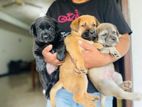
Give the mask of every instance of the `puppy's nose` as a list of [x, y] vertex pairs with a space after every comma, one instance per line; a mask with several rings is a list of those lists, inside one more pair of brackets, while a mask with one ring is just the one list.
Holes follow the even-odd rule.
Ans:
[[47, 35], [49, 33], [45, 32], [44, 35]]
[[45, 40], [49, 39], [49, 37], [45, 35], [43, 36], [43, 40]]
[[89, 34], [90, 35], [94, 38], [96, 37], [96, 31], [94, 30], [95, 31], [90, 31]]
[[96, 33], [95, 29], [94, 31], [90, 31], [90, 34], [96, 34]]

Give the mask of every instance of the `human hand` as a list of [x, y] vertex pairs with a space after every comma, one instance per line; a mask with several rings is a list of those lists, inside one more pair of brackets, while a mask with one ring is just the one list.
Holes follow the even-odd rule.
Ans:
[[43, 49], [42, 54], [44, 57], [45, 62], [48, 63], [52, 64], [53, 65], [57, 66], [63, 64], [56, 58], [56, 54], [58, 53], [51, 53], [50, 50], [51, 50], [53, 46], [51, 45], [49, 45]]
[[89, 43], [85, 41], [79, 41], [79, 45], [81, 46], [82, 50], [82, 55], [84, 59], [85, 65], [87, 68], [97, 67], [105, 65], [113, 61], [113, 59], [110, 55], [101, 53], [95, 46], [93, 43]]
[[47, 71], [50, 76], [57, 68], [58, 67], [49, 63], [47, 63], [46, 66]]

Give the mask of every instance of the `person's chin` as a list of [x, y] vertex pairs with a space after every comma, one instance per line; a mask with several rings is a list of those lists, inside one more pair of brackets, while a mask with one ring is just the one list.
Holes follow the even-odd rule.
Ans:
[[72, 0], [73, 3], [79, 3], [77, 4], [81, 3], [84, 3], [90, 0]]

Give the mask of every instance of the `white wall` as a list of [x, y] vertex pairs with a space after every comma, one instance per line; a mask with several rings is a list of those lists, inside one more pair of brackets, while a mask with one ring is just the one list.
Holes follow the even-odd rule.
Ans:
[[8, 72], [7, 63], [11, 60], [18, 60], [20, 59], [25, 61], [29, 61], [33, 59], [32, 52], [32, 38], [27, 36], [16, 34], [18, 33], [15, 33], [1, 29], [0, 30], [0, 74], [4, 74]]
[[[131, 27], [133, 31], [132, 38], [132, 52], [133, 56], [132, 54], [133, 66], [133, 77], [134, 87], [134, 91], [138, 91], [142, 93], [142, 4], [141, 6], [142, 2], [141, 0], [129, 0], [130, 17], [131, 23]], [[142, 107], [142, 101], [134, 101], [134, 107]]]
[[[34, 59], [32, 53], [32, 46], [33, 44], [32, 37], [24, 36], [26, 35], [27, 35], [27, 32], [25, 32], [25, 35], [23, 34], [24, 32], [24, 30], [16, 30], [19, 29], [19, 28], [14, 27], [14, 30], [13, 27], [13, 26], [8, 23], [6, 23], [0, 20], [0, 75], [3, 74], [7, 73], [8, 72], [7, 63], [11, 60], [17, 60], [21, 59], [25, 61], [29, 61]], [[7, 16], [8, 15], [2, 14], [2, 15], [7, 18], [6, 19], [5, 21], [9, 20], [8, 21], [8, 22], [15, 23], [15, 19], [12, 18]], [[49, 0], [48, 2], [48, 6], [45, 7], [48, 8], [54, 0]], [[44, 13], [45, 15], [44, 11], [39, 16], [43, 15]], [[16, 23], [19, 23], [19, 21], [16, 21]], [[8, 30], [3, 30], [5, 29], [10, 29]], [[19, 32], [21, 33], [19, 36]], [[16, 25], [18, 24], [13, 24]], [[46, 13], [46, 10], [45, 11]], [[15, 32], [17, 33], [14, 33]]]

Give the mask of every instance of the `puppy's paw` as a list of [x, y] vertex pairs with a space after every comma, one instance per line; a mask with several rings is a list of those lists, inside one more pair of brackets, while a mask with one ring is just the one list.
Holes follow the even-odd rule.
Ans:
[[90, 102], [86, 102], [85, 107], [96, 107], [96, 106], [95, 102], [91, 101]]
[[83, 73], [87, 74], [87, 70], [88, 71], [85, 67], [83, 63], [82, 65], [80, 62], [77, 62], [76, 65], [77, 70], [81, 72], [79, 73]]
[[65, 54], [57, 54], [57, 58], [59, 61], [63, 61], [65, 57]]
[[134, 96], [134, 100], [139, 100], [137, 101], [142, 100], [142, 94], [140, 93], [135, 93]]
[[120, 86], [123, 90], [127, 91], [131, 91], [129, 90], [132, 89], [132, 84], [133, 86], [132, 81], [124, 81]]
[[95, 96], [88, 94], [86, 94], [86, 99], [90, 100], [91, 101], [95, 101], [100, 99], [100, 97], [99, 96]]
[[120, 58], [121, 56], [121, 54], [117, 51], [115, 47], [111, 47], [113, 48], [109, 48], [111, 49], [109, 50], [110, 54], [116, 58]]
[[92, 101], [96, 101], [100, 99], [100, 97], [98, 96], [93, 96], [92, 99]]
[[100, 49], [101, 53], [109, 54], [110, 52], [109, 48], [104, 48]]

